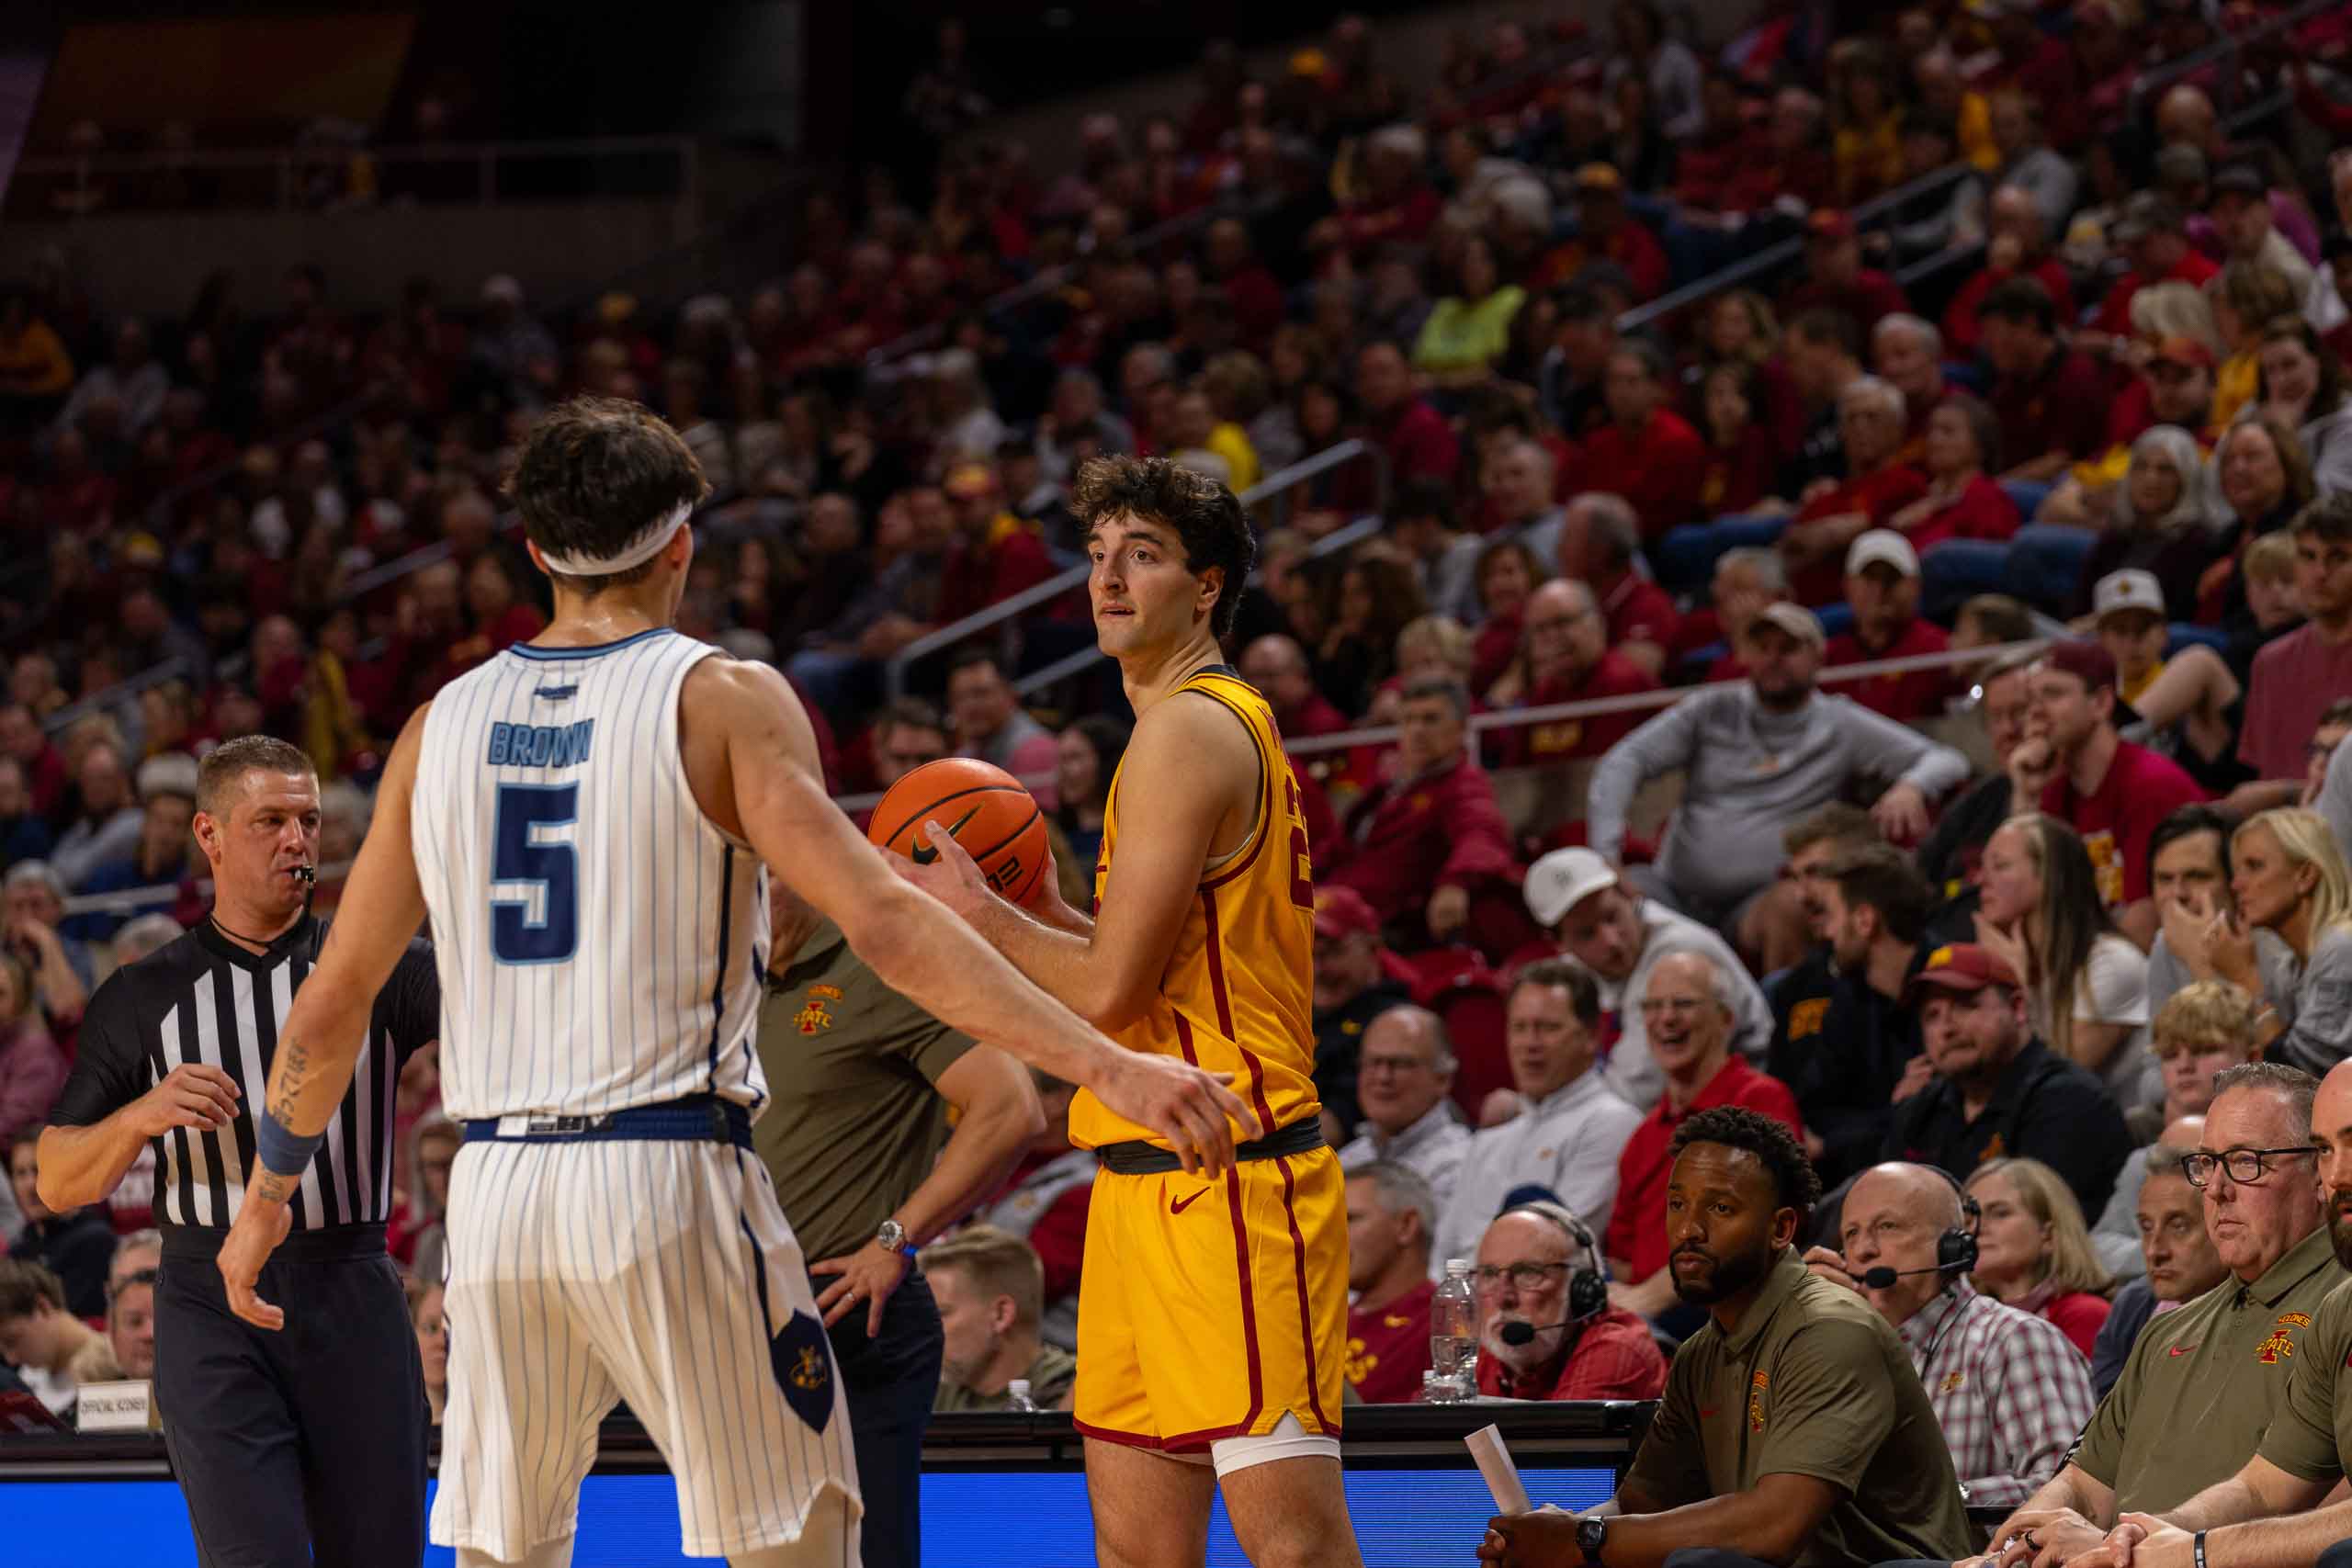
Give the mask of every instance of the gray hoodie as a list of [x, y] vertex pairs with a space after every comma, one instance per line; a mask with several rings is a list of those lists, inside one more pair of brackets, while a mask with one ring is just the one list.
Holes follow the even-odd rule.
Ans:
[[1931, 802], [1968, 778], [1965, 757], [1841, 696], [1815, 694], [1803, 706], [1785, 714], [1764, 710], [1748, 682], [1703, 688], [1648, 720], [1604, 755], [1591, 777], [1587, 807], [1589, 843], [1612, 863], [1621, 860], [1627, 808], [1641, 784], [1673, 770], [1685, 772], [1684, 791], [1657, 868], [1679, 898], [1702, 908], [1729, 908], [1775, 879], [1782, 861], [1781, 831], [1807, 813], [1843, 795], [1857, 779], [1912, 783]]

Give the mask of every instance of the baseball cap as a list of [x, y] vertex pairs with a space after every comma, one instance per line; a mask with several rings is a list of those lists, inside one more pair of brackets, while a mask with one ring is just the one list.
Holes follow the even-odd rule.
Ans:
[[1599, 853], [1588, 848], [1575, 847], [1553, 851], [1539, 859], [1530, 869], [1522, 885], [1526, 908], [1538, 925], [1549, 931], [1577, 905], [1594, 893], [1617, 884], [1618, 874]]
[[2214, 355], [2207, 346], [2194, 338], [2180, 334], [2174, 334], [2159, 340], [2151, 355], [2151, 363], [2165, 363], [2210, 369], [2215, 366]]
[[2114, 660], [2100, 644], [2090, 639], [2071, 638], [2053, 641], [2042, 655], [2042, 662], [2050, 667], [2072, 674], [2084, 681], [2089, 693], [2113, 688], [2118, 681]]
[[1618, 194], [1625, 188], [1623, 175], [1613, 165], [1597, 161], [1585, 164], [1576, 171], [1573, 183], [1579, 191]]
[[2154, 575], [2143, 570], [2127, 569], [2113, 572], [2099, 580], [2094, 590], [2094, 620], [2103, 622], [2109, 614], [2128, 610], [2144, 610], [2163, 618], [2165, 607], [2161, 587]]
[[1380, 925], [1377, 916], [1366, 899], [1352, 888], [1342, 886], [1327, 886], [1317, 890], [1314, 923], [1315, 933], [1321, 938], [1333, 939], [1354, 934], [1379, 935]]
[[987, 464], [979, 462], [963, 462], [950, 468], [944, 479], [942, 489], [950, 496], [959, 499], [973, 498], [992, 493], [998, 485], [994, 473]]
[[1826, 648], [1826, 636], [1817, 617], [1808, 608], [1785, 601], [1776, 601], [1764, 608], [1757, 616], [1760, 622], [1770, 625], [1818, 651]]
[[1805, 227], [1808, 238], [1841, 240], [1853, 238], [1856, 231], [1849, 215], [1840, 209], [1819, 208], [1813, 210], [1807, 219]]
[[2211, 193], [2216, 196], [2227, 193], [2258, 197], [2267, 196], [2267, 186], [2261, 174], [2251, 164], [2233, 163], [2216, 172], [2211, 181]]
[[1920, 566], [1916, 550], [1903, 535], [1892, 529], [1871, 529], [1859, 536], [1849, 547], [1844, 569], [1846, 576], [1856, 575], [1872, 564], [1884, 564], [1894, 568], [1902, 576], [1912, 579], [1920, 576]]
[[1999, 985], [2014, 990], [2021, 988], [2018, 977], [2008, 964], [1984, 946], [1973, 943], [1953, 943], [1933, 949], [1920, 970], [1912, 976], [1905, 987], [1905, 1005], [1917, 1005], [1922, 987], [1932, 987], [1949, 991], [1973, 994], [1990, 985]]
[[2117, 244], [2130, 244], [2156, 232], [2176, 232], [2181, 230], [2184, 220], [2177, 204], [2159, 191], [2143, 191], [2133, 194], [2126, 202], [2121, 214], [2109, 233]]

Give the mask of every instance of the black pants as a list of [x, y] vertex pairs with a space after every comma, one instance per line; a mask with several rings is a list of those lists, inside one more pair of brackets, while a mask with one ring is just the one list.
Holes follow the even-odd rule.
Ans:
[[186, 1496], [203, 1568], [415, 1568], [424, 1552], [427, 1417], [420, 1359], [398, 1272], [376, 1227], [371, 1234], [296, 1233], [260, 1274], [259, 1294], [286, 1312], [285, 1327], [276, 1334], [249, 1325], [229, 1312], [215, 1259], [219, 1236], [185, 1233], [168, 1236], [156, 1294], [156, 1392], [168, 1453]]
[[[844, 1383], [865, 1512], [862, 1526], [863, 1568], [919, 1568], [921, 1562], [920, 1479], [922, 1444], [941, 1376], [944, 1337], [935, 1301], [920, 1269], [912, 1266], [886, 1303], [880, 1335], [868, 1337], [865, 1308], [858, 1306], [828, 1331]], [[812, 1278], [820, 1292], [833, 1280]]]

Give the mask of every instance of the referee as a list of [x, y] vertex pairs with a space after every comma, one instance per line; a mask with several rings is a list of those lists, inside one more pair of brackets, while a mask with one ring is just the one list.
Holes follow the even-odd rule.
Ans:
[[863, 1568], [916, 1568], [920, 1562], [920, 1471], [922, 1442], [940, 1381], [944, 1339], [936, 1303], [911, 1255], [997, 1189], [1045, 1122], [1027, 1067], [948, 1027], [884, 984], [852, 951], [841, 931], [770, 876], [773, 952], [787, 956], [769, 972], [756, 1042], [775, 1101], [752, 1127], [752, 1139], [806, 1258], [843, 1379], [865, 1512], [861, 1545]]
[[291, 1328], [265, 1333], [231, 1315], [215, 1260], [255, 1162], [255, 1120], [281, 1022], [326, 935], [306, 907], [317, 861], [321, 817], [317, 777], [302, 750], [266, 736], [226, 741], [200, 764], [194, 832], [210, 864], [217, 902], [198, 929], [113, 975], [96, 992], [82, 1025], [77, 1060], [39, 1145], [39, 1193], [58, 1209], [102, 1201], [151, 1143], [156, 1160], [154, 1212], [164, 1252], [156, 1299], [156, 1391], [168, 1452], [183, 1487], [205, 1568], [307, 1568], [311, 1563], [413, 1568], [424, 1555], [426, 1416], [421, 1364], [397, 1269], [386, 1252], [396, 1077], [407, 1056], [438, 1035], [439, 990], [429, 948], [415, 942], [376, 1002], [359, 1073], [290, 1204], [291, 1232], [262, 1276], [267, 1298], [291, 1309]]

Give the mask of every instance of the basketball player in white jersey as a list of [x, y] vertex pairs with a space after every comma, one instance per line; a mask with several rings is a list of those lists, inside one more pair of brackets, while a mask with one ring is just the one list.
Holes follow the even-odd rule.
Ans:
[[694, 458], [670, 427], [635, 403], [587, 398], [559, 407], [526, 439], [512, 488], [536, 564], [552, 579], [555, 615], [546, 632], [451, 683], [403, 728], [330, 939], [284, 1022], [257, 1140], [263, 1168], [219, 1257], [231, 1306], [249, 1321], [276, 1329], [286, 1313], [253, 1293], [257, 1270], [287, 1231], [286, 1196], [344, 1090], [373, 995], [429, 912], [445, 999], [444, 1105], [466, 1128], [449, 1200], [449, 1404], [432, 1536], [467, 1564], [567, 1565], [599, 1418], [624, 1397], [662, 1451], [677, 1482], [684, 1551], [758, 1566], [855, 1562], [860, 1507], [842, 1398], [800, 1257], [748, 1137], [766, 1089], [752, 1039], [767, 935], [763, 862], [835, 922], [883, 979], [946, 1021], [1094, 1093], [1169, 1139], [1191, 1168], [1221, 1171], [1259, 1122], [1216, 1075], [1120, 1048], [1031, 984], [948, 910], [900, 879], [821, 791], [808, 722], [776, 671], [728, 659], [670, 630], [695, 549], [687, 515], [707, 490]]

